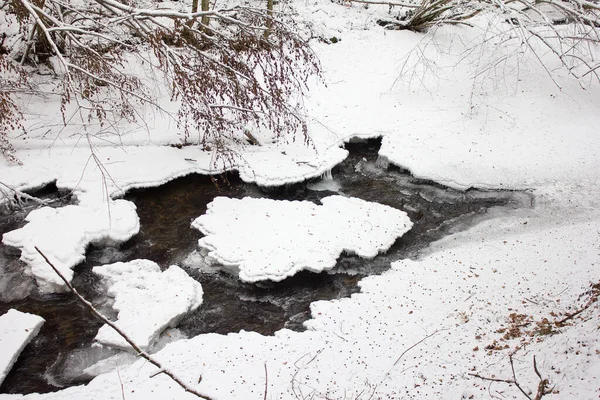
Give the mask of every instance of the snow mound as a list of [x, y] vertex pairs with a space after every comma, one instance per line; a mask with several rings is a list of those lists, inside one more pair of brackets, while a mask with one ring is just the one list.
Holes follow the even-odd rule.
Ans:
[[[184, 315], [196, 309], [201, 305], [203, 293], [200, 283], [191, 278], [179, 267], [174, 264], [162, 273], [158, 264], [148, 260], [135, 260], [125, 263], [121, 262], [92, 268], [93, 272], [102, 277], [108, 285], [108, 294], [115, 298], [113, 308], [118, 311], [118, 318], [115, 324], [122, 330], [140, 347], [145, 350], [154, 343], [162, 331], [168, 327], [174, 327]], [[108, 325], [103, 325], [96, 336], [97, 341], [108, 346], [130, 350], [128, 343]]]
[[271, 148], [262, 148], [246, 149], [244, 156], [244, 162], [238, 168], [242, 180], [246, 182], [269, 187], [285, 185], [319, 177], [329, 171], [348, 157], [348, 151], [336, 146], [331, 146], [321, 151], [316, 151], [309, 147], [287, 146], [285, 152], [275, 151]]
[[0, 386], [24, 348], [37, 334], [45, 321], [43, 318], [36, 315], [21, 312], [11, 308], [6, 314], [0, 316], [0, 347], [2, 350], [0, 353]]
[[321, 206], [305, 201], [282, 201], [252, 198], [236, 199], [217, 197], [209, 205], [206, 213], [195, 220], [191, 225], [206, 235], [198, 241], [200, 248], [208, 251], [208, 259], [235, 270], [243, 281], [252, 282], [263, 280], [280, 281], [302, 270], [319, 272], [333, 268], [339, 255], [344, 251], [366, 258], [372, 258], [390, 248], [396, 239], [411, 229], [412, 224], [405, 212], [387, 206], [358, 199], [339, 196], [329, 196], [321, 200]]
[[137, 215], [135, 205], [131, 202], [123, 200], [117, 200], [91, 207], [72, 205], [60, 208], [45, 207], [32, 211], [26, 218], [27, 224], [22, 228], [3, 234], [3, 243], [21, 249], [21, 258], [30, 268], [30, 273], [34, 275], [41, 291], [50, 293], [55, 292], [66, 291], [67, 287], [35, 249], [35, 245], [48, 257], [67, 280], [71, 281], [73, 274], [72, 268], [85, 259], [85, 248], [91, 243], [102, 243], [113, 244], [126, 241], [139, 232], [139, 219]]

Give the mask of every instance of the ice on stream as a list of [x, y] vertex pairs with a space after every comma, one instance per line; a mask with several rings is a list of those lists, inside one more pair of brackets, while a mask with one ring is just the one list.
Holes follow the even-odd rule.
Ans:
[[[108, 287], [107, 294], [114, 297], [113, 308], [118, 311], [118, 317], [115, 323], [121, 329], [141, 348], [146, 350], [155, 343], [160, 333], [168, 327], [174, 327], [183, 316], [201, 306], [203, 293], [200, 283], [191, 278], [180, 267], [173, 265], [161, 272], [159, 265], [149, 260], [134, 260], [126, 263], [120, 262], [92, 268], [93, 272], [102, 277]], [[113, 347], [127, 350], [131, 349], [127, 342], [108, 325], [104, 325], [100, 329], [96, 337], [97, 342]]]
[[22, 228], [8, 232], [3, 235], [3, 243], [21, 249], [21, 258], [28, 266], [28, 272], [34, 276], [41, 292], [51, 293], [66, 291], [66, 285], [34, 248], [37, 247], [41, 250], [68, 281], [72, 280], [74, 267], [85, 259], [85, 252], [88, 244], [117, 244], [128, 240], [139, 232], [139, 221], [135, 205], [131, 202], [123, 200], [115, 200], [108, 203], [91, 206], [70, 205], [60, 208], [45, 207], [32, 211], [25, 219], [28, 223]]
[[[64, 385], [85, 378], [89, 378], [97, 376], [101, 374], [124, 369], [138, 360], [139, 357], [133, 353], [96, 344], [89, 347], [78, 348], [67, 356], [64, 363], [60, 364], [60, 371], [49, 374], [48, 379], [58, 385]], [[166, 329], [155, 343], [146, 350], [152, 354], [163, 349], [166, 345], [175, 341], [188, 338], [179, 330], [175, 328], [171, 329]]]
[[319, 272], [333, 268], [342, 252], [352, 253], [364, 258], [374, 258], [378, 253], [387, 251], [396, 240], [412, 228], [412, 223], [406, 213], [388, 206], [359, 199], [340, 196], [330, 196], [322, 199], [322, 206], [306, 201], [284, 201], [251, 198], [237, 199], [217, 197], [209, 205], [206, 213], [195, 220], [191, 225], [206, 235], [199, 240], [199, 246], [206, 253], [207, 259], [239, 275], [240, 279], [247, 282], [265, 280], [280, 281], [302, 270]]
[[341, 188], [341, 184], [336, 180], [333, 177], [331, 170], [329, 170], [322, 175], [320, 180], [316, 182], [312, 182], [307, 185], [308, 189], [315, 191], [326, 191], [339, 192]]
[[24, 313], [14, 309], [11, 309], [5, 314], [0, 317], [0, 386], [24, 348], [37, 334], [45, 321], [42, 317], [28, 313]]

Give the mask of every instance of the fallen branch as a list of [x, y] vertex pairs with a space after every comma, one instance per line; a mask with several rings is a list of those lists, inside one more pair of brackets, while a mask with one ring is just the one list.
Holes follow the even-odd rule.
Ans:
[[594, 303], [598, 301], [598, 297], [600, 293], [600, 283], [592, 285], [592, 296], [584, 306], [578, 310], [573, 313], [567, 315], [566, 317], [559, 321], [556, 321], [555, 324], [557, 326], [562, 326], [568, 321], [572, 319], [586, 310]]
[[552, 389], [548, 389], [549, 380], [542, 377], [538, 369], [535, 356], [533, 356], [533, 364], [534, 370], [540, 381], [539, 382], [537, 391], [535, 397], [533, 398], [521, 387], [517, 380], [512, 355], [511, 353], [509, 356], [510, 363], [513, 379], [501, 379], [490, 377], [486, 377], [478, 374], [470, 373], [468, 375], [484, 380], [494, 382], [498, 382], [510, 384], [516, 386], [525, 397], [530, 400], [541, 400], [543, 396], [552, 392]]
[[435, 335], [441, 331], [445, 330], [447, 329], [439, 329], [426, 336], [403, 351], [393, 365], [393, 367], [396, 366], [403, 356], [409, 351], [417, 346], [422, 343], [429, 338]]
[[202, 399], [209, 400], [213, 400], [206, 395], [202, 394], [191, 387], [184, 382], [173, 373], [156, 360], [149, 354], [143, 350], [138, 346], [117, 326], [100, 313], [94, 306], [81, 295], [78, 292], [53, 264], [39, 248], [35, 246], [36, 251], [43, 257], [46, 262], [64, 282], [69, 289], [77, 298], [84, 305], [97, 317], [112, 328], [136, 351], [138, 355], [142, 357], [158, 368], [158, 372], [152, 376], [162, 373], [166, 375], [179, 385], [183, 389], [187, 392], [191, 393]]
[[346, 2], [353, 3], [357, 3], [375, 5], [386, 5], [391, 7], [398, 6], [396, 7], [415, 8], [419, 8], [420, 4], [398, 3], [394, 2], [380, 1], [356, 0], [345, 0]]
[[268, 374], [267, 365], [265, 361], [264, 365], [265, 375], [265, 383], [264, 396], [264, 400], [267, 400], [268, 386]]
[[444, 329], [439, 329], [421, 339], [415, 343], [404, 350], [399, 356], [392, 366], [382, 378], [380, 383], [376, 385], [373, 391], [373, 395], [378, 385], [384, 382], [389, 376], [394, 367], [397, 365], [404, 356], [406, 354], [411, 350], [419, 345], [425, 341], [429, 338], [435, 335], [441, 331], [447, 330], [447, 328], [442, 328]]
[[31, 201], [37, 204], [42, 205], [46, 205], [51, 204], [55, 200], [43, 200], [20, 191], [0, 181], [0, 195], [8, 200], [9, 203], [16, 207], [21, 208], [25, 205], [25, 201]]
[[533, 400], [539, 400], [546, 394], [552, 393], [552, 389], [547, 389], [547, 387], [549, 383], [548, 379], [543, 379], [537, 367], [535, 355], [533, 358], [533, 362], [534, 370], [536, 374], [539, 378], [540, 380], [538, 386], [538, 390], [536, 396]]
[[[295, 398], [298, 399], [305, 399], [309, 397], [303, 395], [302, 390], [301, 383], [296, 380], [296, 377], [300, 371], [302, 369], [307, 366], [315, 360], [321, 353], [324, 349], [319, 349], [316, 353], [311, 359], [302, 366], [298, 366], [298, 362], [302, 360], [305, 357], [311, 353], [307, 353], [294, 362], [294, 365], [297, 369], [292, 377], [291, 382], [291, 388]], [[295, 385], [297, 383], [298, 387], [299, 395], [296, 391]], [[314, 393], [314, 388], [312, 393], [310, 394]]]

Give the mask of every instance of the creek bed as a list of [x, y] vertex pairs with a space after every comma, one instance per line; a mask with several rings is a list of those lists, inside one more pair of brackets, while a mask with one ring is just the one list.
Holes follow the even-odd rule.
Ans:
[[[513, 209], [533, 206], [532, 196], [525, 192], [468, 190], [460, 191], [443, 187], [434, 183], [415, 179], [409, 174], [378, 159], [379, 139], [346, 145], [351, 155], [332, 171], [332, 175], [320, 182], [310, 182], [275, 188], [260, 188], [255, 185], [243, 183], [235, 174], [228, 174], [227, 179], [191, 175], [155, 188], [131, 191], [125, 198], [136, 204], [141, 226], [140, 233], [119, 248], [89, 248], [84, 263], [76, 267], [73, 283], [88, 299], [102, 307], [105, 301], [98, 278], [91, 273], [92, 266], [114, 262], [143, 258], [157, 262], [163, 268], [176, 263], [201, 283], [204, 291], [204, 301], [200, 308], [183, 319], [177, 327], [188, 337], [211, 332], [223, 334], [243, 330], [269, 335], [282, 328], [303, 331], [303, 322], [309, 318], [309, 304], [314, 301], [347, 297], [359, 290], [357, 284], [362, 277], [380, 273], [388, 269], [392, 261], [408, 257], [414, 258], [430, 243], [453, 231], [463, 229], [494, 207]], [[195, 268], [188, 256], [197, 249], [197, 241], [203, 234], [189, 226], [192, 220], [205, 213], [207, 204], [216, 196], [241, 197], [263, 197], [282, 200], [304, 200], [318, 202], [320, 198], [337, 193], [377, 202], [404, 210], [414, 223], [412, 230], [396, 241], [389, 251], [371, 260], [365, 260], [355, 256], [342, 255], [333, 271], [317, 274], [304, 271], [281, 282], [244, 283], [226, 273]], [[41, 315], [47, 321], [38, 335], [26, 348], [0, 388], [0, 393], [24, 393], [53, 391], [66, 386], [88, 382], [90, 378], [80, 373], [87, 361], [77, 359], [84, 349], [89, 348], [101, 324], [69, 294], [53, 295], [39, 295], [32, 284], [24, 283], [30, 296], [23, 299], [0, 302], [0, 315], [12, 308]], [[0, 244], [0, 264], [4, 263], [13, 274], [20, 267], [19, 252]], [[17, 213], [0, 220], [0, 234], [21, 226], [25, 213]]]

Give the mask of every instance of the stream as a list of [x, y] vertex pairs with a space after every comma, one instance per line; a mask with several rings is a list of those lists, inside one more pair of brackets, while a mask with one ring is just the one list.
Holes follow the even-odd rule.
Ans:
[[[495, 206], [509, 210], [533, 206], [533, 196], [527, 192], [470, 190], [460, 191], [441, 186], [433, 182], [415, 179], [409, 173], [378, 159], [379, 139], [345, 145], [351, 155], [323, 179], [275, 188], [260, 188], [253, 184], [243, 183], [235, 173], [212, 180], [208, 176], [191, 175], [155, 188], [130, 191], [125, 198], [136, 203], [141, 225], [140, 233], [118, 248], [89, 247], [84, 263], [76, 267], [73, 285], [86, 297], [111, 317], [116, 316], [107, 306], [101, 282], [91, 271], [94, 265], [144, 258], [157, 262], [163, 269], [173, 264], [179, 265], [191, 276], [202, 284], [204, 299], [200, 308], [187, 316], [179, 324], [175, 337], [189, 337], [210, 332], [223, 334], [245, 330], [270, 335], [283, 328], [303, 331], [303, 322], [310, 318], [309, 305], [315, 301], [347, 297], [359, 290], [357, 282], [365, 276], [381, 273], [389, 268], [391, 262], [404, 258], [416, 258], [428, 244], [449, 234], [469, 227]], [[190, 227], [191, 221], [205, 212], [207, 204], [216, 196], [241, 197], [263, 197], [281, 200], [304, 200], [318, 203], [321, 198], [334, 194], [342, 194], [388, 205], [405, 211], [414, 223], [412, 230], [396, 241], [390, 250], [372, 260], [365, 260], [355, 256], [342, 255], [332, 271], [317, 274], [305, 271], [281, 282], [244, 283], [226, 273], [199, 267], [200, 257], [195, 256], [200, 232]], [[90, 347], [101, 324], [69, 294], [43, 295], [37, 292], [32, 279], [22, 276], [18, 250], [0, 244], [0, 316], [12, 308], [42, 316], [46, 321], [39, 334], [25, 349], [0, 388], [0, 393], [25, 393], [54, 391], [67, 386], [89, 382], [92, 378], [81, 371], [100, 359], [118, 353]], [[6, 215], [0, 215], [0, 235], [22, 226], [30, 209]], [[37, 195], [60, 196], [51, 187]], [[55, 203], [60, 207], [68, 202], [68, 198]]]

